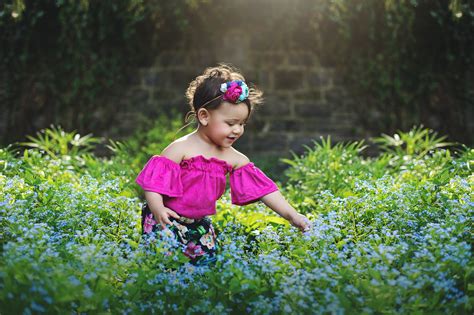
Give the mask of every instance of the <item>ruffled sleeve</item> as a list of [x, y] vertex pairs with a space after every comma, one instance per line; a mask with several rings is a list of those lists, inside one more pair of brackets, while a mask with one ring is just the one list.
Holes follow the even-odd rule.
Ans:
[[270, 193], [278, 190], [278, 186], [257, 167], [251, 162], [231, 172], [230, 177], [231, 198], [232, 204], [240, 205], [244, 205], [252, 203], [258, 200], [262, 197]]
[[180, 174], [181, 172], [180, 165], [174, 161], [162, 156], [157, 155], [152, 157], [145, 165], [135, 180], [135, 182], [143, 188], [143, 190], [155, 192], [172, 197], [181, 197], [183, 193], [183, 187]]

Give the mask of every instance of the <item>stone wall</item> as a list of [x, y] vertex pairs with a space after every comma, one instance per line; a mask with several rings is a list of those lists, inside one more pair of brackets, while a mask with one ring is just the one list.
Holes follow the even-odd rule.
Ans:
[[[264, 93], [265, 103], [255, 111], [246, 128], [245, 135], [235, 144], [236, 148], [251, 157], [264, 156], [270, 158], [291, 156], [290, 149], [300, 155], [304, 150], [303, 144], [311, 145], [312, 141], [328, 135], [335, 141], [359, 139], [361, 131], [357, 129], [347, 93], [333, 69], [321, 66], [315, 53], [302, 50], [251, 50], [247, 44], [237, 49], [224, 45], [222, 50], [192, 50], [178, 49], [161, 53], [153, 66], [142, 68], [131, 80], [131, 84], [125, 98], [135, 111], [123, 113], [121, 121], [130, 121], [129, 130], [133, 130], [134, 122], [140, 116], [153, 117], [161, 113], [177, 109], [184, 116], [189, 109], [184, 96], [188, 84], [207, 67], [216, 65], [220, 62], [230, 63], [240, 69], [248, 82], [255, 83]], [[127, 133], [125, 126], [120, 131]]]

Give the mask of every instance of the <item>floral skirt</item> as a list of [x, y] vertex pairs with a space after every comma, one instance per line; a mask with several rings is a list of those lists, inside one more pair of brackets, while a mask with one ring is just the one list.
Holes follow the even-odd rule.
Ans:
[[[184, 255], [188, 257], [192, 265], [206, 265], [215, 262], [217, 259], [216, 254], [218, 247], [218, 243], [215, 231], [212, 224], [211, 219], [207, 216], [201, 219], [193, 219], [182, 216], [178, 219], [169, 216], [169, 219], [173, 225], [166, 227], [174, 233], [174, 235], [182, 245]], [[162, 229], [161, 225], [157, 223], [152, 214], [147, 203], [144, 203], [142, 210], [142, 218], [141, 222], [142, 228], [142, 234], [147, 234], [153, 232], [161, 231]]]

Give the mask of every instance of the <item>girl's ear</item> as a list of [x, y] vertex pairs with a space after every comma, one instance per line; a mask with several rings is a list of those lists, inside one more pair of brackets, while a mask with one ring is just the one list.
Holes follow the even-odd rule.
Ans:
[[208, 110], [204, 108], [200, 108], [197, 113], [197, 118], [200, 124], [204, 125], [202, 126], [207, 126], [208, 122], [209, 122], [210, 114]]

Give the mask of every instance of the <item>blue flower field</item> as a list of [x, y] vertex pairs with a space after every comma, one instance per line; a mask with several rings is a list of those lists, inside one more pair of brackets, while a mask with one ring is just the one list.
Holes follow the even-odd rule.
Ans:
[[143, 164], [122, 147], [115, 146], [112, 158], [100, 158], [91, 153], [93, 138], [58, 138], [59, 130], [49, 130], [49, 137], [37, 138], [28, 150], [0, 149], [0, 314], [371, 314], [473, 314], [474, 270], [472, 251], [473, 188], [474, 148], [445, 143], [430, 130], [415, 128], [408, 132], [372, 139], [379, 149], [378, 156], [364, 157], [365, 142], [331, 144], [329, 137], [313, 144], [303, 155], [283, 160], [290, 165], [285, 174], [287, 181], [280, 185], [283, 194], [296, 209], [312, 221], [312, 229], [304, 235], [261, 203], [240, 207], [231, 204], [228, 192], [218, 203], [216, 216], [212, 217], [220, 242], [220, 255], [215, 265], [198, 267], [188, 264], [176, 241], [164, 232], [142, 237], [140, 224], [141, 192], [133, 180]]

